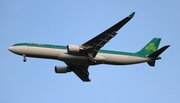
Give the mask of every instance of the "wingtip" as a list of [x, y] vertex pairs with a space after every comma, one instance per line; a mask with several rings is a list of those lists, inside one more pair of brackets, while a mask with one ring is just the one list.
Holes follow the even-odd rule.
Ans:
[[172, 45], [166, 45], [167, 48], [171, 46]]
[[135, 14], [135, 12], [133, 12], [128, 16], [132, 18]]

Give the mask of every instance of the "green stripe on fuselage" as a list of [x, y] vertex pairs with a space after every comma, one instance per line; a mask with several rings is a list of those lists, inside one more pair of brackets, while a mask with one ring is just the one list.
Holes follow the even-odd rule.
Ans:
[[53, 45], [47, 44], [43, 44], [29, 43], [19, 43], [17, 44], [12, 45], [15, 46], [25, 46], [38, 47], [47, 48], [51, 48], [54, 49], [52, 48], [57, 49], [67, 49], [67, 47], [65, 46]]
[[[53, 45], [47, 44], [43, 44], [29, 43], [19, 43], [17, 44], [12, 45], [15, 46], [23, 46], [38, 47], [46, 48], [59, 49], [67, 49], [67, 46]], [[100, 50], [99, 53], [111, 54], [122, 55], [132, 56], [145, 57], [144, 55], [138, 55], [134, 53], [124, 52], [117, 51], [105, 50]]]

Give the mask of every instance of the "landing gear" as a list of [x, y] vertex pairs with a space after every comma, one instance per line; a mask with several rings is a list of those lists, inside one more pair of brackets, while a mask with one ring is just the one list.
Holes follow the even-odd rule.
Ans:
[[24, 62], [28, 61], [26, 60], [28, 59], [23, 59]]
[[91, 56], [88, 61], [90, 63], [96, 63], [96, 62]]
[[94, 62], [93, 61], [93, 58], [91, 56], [88, 61], [90, 63]]
[[94, 62], [93, 57], [91, 52], [89, 52], [88, 55], [89, 59], [88, 60], [89, 63], [93, 63]]
[[23, 61], [26, 62], [27, 60], [25, 55], [21, 55], [23, 56]]

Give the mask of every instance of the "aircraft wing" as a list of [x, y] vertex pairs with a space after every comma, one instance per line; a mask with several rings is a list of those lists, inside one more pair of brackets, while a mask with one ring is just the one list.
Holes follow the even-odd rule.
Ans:
[[78, 65], [65, 63], [67, 64], [69, 69], [73, 71], [83, 82], [90, 82], [88, 68], [90, 66]]
[[123, 26], [130, 20], [132, 19], [135, 13], [134, 11], [133, 13], [132, 13], [128, 16], [124, 18], [124, 19], [120, 21], [116, 24], [103, 32], [90, 40], [83, 44], [82, 43], [82, 47], [86, 52], [87, 50], [88, 56], [93, 57], [95, 57], [98, 52], [100, 49], [102, 47], [116, 35], [118, 30]]

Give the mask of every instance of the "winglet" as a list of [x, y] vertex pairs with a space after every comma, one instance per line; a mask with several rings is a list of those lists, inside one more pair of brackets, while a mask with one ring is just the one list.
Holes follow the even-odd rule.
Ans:
[[128, 16], [132, 18], [135, 14], [135, 12], [133, 12]]

